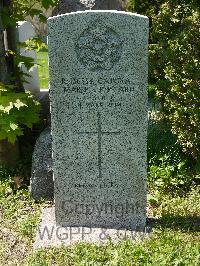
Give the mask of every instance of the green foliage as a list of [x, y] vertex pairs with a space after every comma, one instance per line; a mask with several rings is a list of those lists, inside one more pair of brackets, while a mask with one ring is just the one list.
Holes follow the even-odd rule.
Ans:
[[[12, 58], [13, 66], [13, 73], [10, 73], [9, 80], [9, 84], [15, 84], [13, 85], [6, 85], [0, 82], [0, 140], [4, 139], [8, 139], [9, 142], [14, 143], [17, 137], [23, 134], [23, 130], [24, 126], [31, 128], [33, 124], [39, 122], [39, 105], [28, 92], [25, 93], [20, 87], [20, 94], [18, 86], [23, 82], [26, 82], [26, 77], [30, 75], [23, 73], [21, 66], [25, 66], [29, 71], [35, 64], [33, 58], [24, 56], [17, 51], [6, 50], [6, 58]], [[30, 1], [24, 0], [15, 0], [10, 4], [5, 4], [0, 14], [3, 24], [5, 30], [11, 27], [16, 27], [18, 21], [25, 20], [28, 15], [32, 17], [37, 16], [44, 22], [46, 22], [46, 17], [44, 17], [42, 8], [48, 9], [51, 6], [55, 5], [58, 1], [54, 0], [43, 0], [45, 1], [37, 0]], [[17, 47], [27, 50], [35, 50], [39, 51], [39, 50], [47, 47], [39, 38], [33, 38], [23, 43], [19, 43]], [[9, 40], [9, 42], [15, 42], [15, 39], [13, 35], [13, 40]]]
[[191, 155], [198, 160], [200, 152], [200, 118], [199, 103], [200, 95], [199, 91], [200, 83], [199, 77], [200, 67], [200, 54], [198, 46], [200, 39], [199, 26], [200, 28], [200, 16], [198, 10], [190, 4], [183, 3], [179, 5], [175, 2], [169, 1], [161, 6], [161, 12], [154, 18], [153, 31], [152, 35], [154, 39], [159, 40], [158, 44], [150, 46], [151, 66], [151, 73], [156, 81], [157, 87], [157, 96], [161, 104], [161, 109], [157, 114], [157, 119], [164, 120], [171, 125], [173, 134], [177, 135], [178, 141], [182, 146], [184, 151]]
[[178, 161], [177, 164], [171, 163], [169, 162], [171, 154], [170, 155], [166, 155], [156, 159], [158, 160], [157, 165], [152, 159], [151, 165], [149, 169], [149, 186], [154, 190], [160, 191], [158, 192], [161, 193], [166, 193], [167, 192], [172, 194], [175, 193], [183, 194], [189, 190], [192, 186], [192, 185], [198, 181], [198, 176], [193, 175], [189, 172], [187, 170], [187, 163], [183, 161]]
[[19, 233], [23, 236], [34, 237], [35, 235], [36, 227], [38, 223], [38, 217], [34, 214], [30, 213], [26, 215], [26, 218], [22, 217], [23, 218], [19, 219], [18, 223]]
[[[27, 236], [31, 240], [34, 238], [37, 224], [39, 223], [40, 208], [40, 204], [35, 205], [33, 200], [31, 199], [30, 195], [27, 190], [23, 189], [17, 190], [15, 189], [13, 181], [11, 179], [3, 180], [2, 182], [2, 177], [0, 172], [0, 206], [1, 214], [0, 218], [1, 228], [6, 227], [8, 231], [14, 229], [18, 236], [18, 242], [23, 239], [24, 241]], [[34, 209], [34, 214], [33, 212]]]
[[57, 4], [58, 0], [33, 0], [29, 1], [25, 0], [13, 0], [12, 3], [12, 7], [4, 6], [3, 10], [1, 14], [2, 20], [5, 28], [9, 26], [16, 26], [18, 21], [24, 21], [28, 15], [32, 17], [37, 16], [40, 18], [41, 22], [46, 22], [47, 18], [43, 15], [43, 11], [42, 8], [47, 9], [51, 6], [55, 6]]
[[9, 182], [11, 178], [11, 175], [12, 177], [15, 173], [15, 169], [13, 169], [0, 165], [0, 182], [4, 183], [4, 182], [8, 181]]
[[[18, 74], [23, 82], [27, 82], [26, 79], [26, 78], [30, 76], [29, 74], [23, 72], [21, 67], [23, 66], [27, 67], [25, 68], [30, 71], [33, 66], [34, 68], [35, 64], [35, 60], [31, 57], [24, 56], [18, 53], [11, 52], [13, 53], [15, 66], [19, 68], [19, 74]], [[41, 40], [41, 38], [36, 37], [28, 39], [26, 42], [19, 42], [18, 44], [18, 48], [22, 48], [25, 50], [34, 50], [38, 52], [41, 50], [47, 49], [47, 45]], [[37, 65], [40, 67], [38, 61]]]
[[156, 96], [160, 103], [160, 109], [154, 117], [157, 122], [161, 120], [165, 123], [170, 125], [172, 132], [177, 136], [177, 140], [186, 154], [192, 155], [198, 164], [200, 160], [200, 117], [199, 104], [200, 94], [199, 90], [200, 84], [199, 76], [200, 68], [200, 52], [199, 48], [200, 38], [200, 34], [199, 30], [200, 26], [200, 2], [196, 0], [187, 1], [181, 0], [165, 0], [155, 1], [131, 0], [129, 6], [129, 10], [134, 11], [149, 16], [151, 28], [150, 33], [150, 56], [149, 60], [150, 64], [149, 70], [150, 80], [156, 87]]
[[39, 111], [39, 103], [34, 100], [32, 96], [29, 92], [16, 93], [14, 90], [14, 86], [10, 85], [5, 85], [1, 83], [0, 84], [0, 139], [8, 139], [12, 143], [14, 143], [17, 137], [23, 134], [23, 127], [24, 125], [31, 128], [33, 124], [39, 121], [38, 113]]
[[36, 50], [37, 52], [41, 50], [47, 49], [47, 45], [40, 39], [42, 38], [35, 37], [33, 38], [31, 38], [26, 41], [27, 42], [22, 42], [18, 43], [18, 47], [20, 48], [24, 48], [26, 50]]
[[41, 1], [40, 1], [42, 6], [46, 9], [47, 9], [51, 6], [55, 6], [58, 2], [58, 0], [43, 0]]
[[33, 58], [31, 57], [24, 56], [19, 53], [9, 50], [7, 50], [6, 53], [7, 57], [12, 56], [13, 60], [14, 67], [15, 73], [14, 71], [14, 76], [10, 75], [10, 80], [13, 84], [17, 78], [21, 80], [21, 82], [26, 82], [26, 76], [31, 76], [28, 74], [24, 73], [21, 69], [22, 66], [25, 66], [27, 70], [31, 70], [31, 68], [35, 66], [35, 63]]
[[151, 17], [152, 14], [157, 14], [160, 8], [161, 4], [165, 2], [165, 0], [150, 0], [152, 1], [146, 0], [130, 0], [128, 6], [128, 10], [132, 12], [136, 12], [141, 14], [145, 14], [146, 16]]
[[158, 124], [153, 123], [149, 126], [148, 143], [148, 171], [149, 185], [150, 189], [157, 190], [161, 193], [165, 192], [172, 193], [184, 193], [189, 191], [192, 185], [198, 183], [198, 177], [193, 169], [194, 160], [192, 157], [188, 158], [182, 151], [180, 144], [177, 142], [177, 138], [173, 135], [169, 128], [164, 125], [160, 123]]

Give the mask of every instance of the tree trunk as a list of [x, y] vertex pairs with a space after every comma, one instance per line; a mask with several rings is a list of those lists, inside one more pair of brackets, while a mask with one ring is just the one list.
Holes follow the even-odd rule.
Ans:
[[[13, 77], [15, 87], [15, 91], [18, 92], [24, 92], [24, 88], [22, 82], [21, 83], [20, 71], [18, 67], [14, 63], [14, 57], [11, 53], [7, 58], [7, 63], [8, 73], [10, 73], [11, 77]], [[10, 26], [6, 28], [7, 42], [8, 50], [10, 50], [16, 53], [17, 53], [17, 49], [16, 30], [16, 26]], [[12, 0], [4, 0], [4, 6], [8, 9], [9, 15], [12, 15]]]
[[[6, 140], [1, 140], [0, 143], [0, 165], [13, 166], [15, 166], [19, 157], [19, 151], [17, 141], [15, 144], [11, 144]], [[8, 83], [9, 81], [8, 69], [6, 57], [4, 41], [4, 30], [2, 22], [1, 15], [0, 18], [0, 82], [4, 83]], [[3, 2], [4, 1], [0, 0], [0, 15], [1, 13], [3, 6]]]
[[[4, 39], [4, 32], [1, 16], [0, 17], [0, 82], [2, 82], [4, 83], [8, 81], [8, 74], [6, 60], [5, 52]], [[2, 0], [0, 0], [0, 15], [3, 7], [3, 5]]]
[[54, 10], [53, 15], [55, 15], [73, 12], [79, 11], [90, 10], [123, 10], [125, 9], [128, 2], [128, 0], [60, 0], [58, 5], [56, 9]]

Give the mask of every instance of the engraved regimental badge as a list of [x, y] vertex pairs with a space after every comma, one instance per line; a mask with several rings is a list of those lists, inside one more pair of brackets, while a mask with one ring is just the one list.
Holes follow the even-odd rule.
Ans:
[[82, 33], [78, 39], [76, 45], [76, 49], [77, 57], [80, 63], [91, 71], [109, 70], [120, 60], [122, 52], [122, 41], [118, 33], [116, 33], [113, 29], [106, 25], [102, 22], [96, 21], [93, 25], [89, 27], [84, 31]]

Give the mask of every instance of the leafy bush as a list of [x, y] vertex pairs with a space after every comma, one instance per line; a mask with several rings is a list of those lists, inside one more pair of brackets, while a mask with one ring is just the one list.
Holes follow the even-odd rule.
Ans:
[[[21, 67], [23, 64], [29, 71], [34, 65], [34, 60], [30, 57], [22, 56], [17, 49], [17, 46], [30, 50], [38, 50], [47, 46], [38, 38], [33, 38], [23, 43], [16, 44], [15, 31], [18, 21], [26, 20], [27, 16], [33, 17], [37, 15], [42, 22], [46, 22], [46, 18], [43, 14], [42, 8], [46, 9], [57, 4], [57, 0], [35, 0], [33, 3], [25, 0], [6, 1], [1, 5], [0, 22], [0, 29], [1, 35], [4, 29], [7, 33], [7, 51], [4, 51], [4, 45], [0, 44], [2, 56], [6, 62], [1, 71], [5, 73], [1, 78], [0, 74], [0, 140], [4, 139], [8, 139], [9, 142], [14, 143], [17, 137], [23, 134], [23, 127], [26, 126], [31, 128], [33, 124], [38, 122], [39, 118], [38, 114], [39, 110], [39, 105], [28, 92], [24, 92], [22, 84], [26, 79], [27, 74], [22, 72]], [[3, 37], [0, 41], [3, 42]]]
[[23, 129], [24, 125], [31, 128], [33, 124], [39, 121], [39, 115], [38, 117], [39, 107], [39, 103], [34, 100], [32, 95], [28, 92], [24, 92], [16, 93], [14, 90], [14, 86], [10, 85], [6, 85], [0, 82], [0, 136], [0, 140], [4, 139], [8, 139], [12, 143], [14, 143], [17, 137], [23, 134]]
[[198, 177], [193, 169], [193, 163], [192, 156], [190, 159], [183, 153], [180, 145], [177, 141], [176, 136], [172, 134], [171, 130], [165, 125], [156, 123], [152, 123], [149, 127], [148, 142], [148, 168], [149, 188], [157, 189], [161, 192], [168, 192], [175, 193], [179, 191], [179, 193], [184, 193], [189, 191], [192, 185], [197, 183]]
[[152, 38], [159, 40], [158, 45], [151, 45], [151, 63], [152, 73], [157, 83], [157, 96], [161, 104], [161, 110], [158, 112], [157, 119], [161, 119], [171, 125], [172, 131], [177, 137], [179, 142], [182, 146], [184, 151], [191, 155], [198, 160], [200, 152], [200, 114], [199, 107], [200, 95], [199, 91], [200, 83], [199, 75], [200, 69], [200, 54], [198, 46], [200, 42], [200, 35], [199, 31], [200, 23], [200, 16], [196, 6], [190, 4], [184, 3], [184, 1], [168, 1], [162, 5], [159, 14], [153, 20], [154, 20]]
[[13, 176], [15, 173], [15, 169], [13, 169], [0, 165], [0, 182], [10, 181], [12, 175]]
[[160, 104], [160, 109], [155, 117], [157, 121], [162, 121], [169, 124], [173, 133], [177, 136], [177, 140], [180, 144], [184, 152], [193, 156], [197, 163], [200, 159], [200, 113], [199, 109], [200, 95], [199, 91], [200, 83], [199, 75], [200, 69], [200, 49], [199, 51], [200, 35], [199, 29], [200, 27], [200, 2], [196, 0], [187, 1], [181, 0], [165, 0], [153, 1], [131, 0], [129, 4], [129, 10], [138, 12], [150, 17], [150, 57], [149, 80], [156, 85], [156, 96], [159, 100]]

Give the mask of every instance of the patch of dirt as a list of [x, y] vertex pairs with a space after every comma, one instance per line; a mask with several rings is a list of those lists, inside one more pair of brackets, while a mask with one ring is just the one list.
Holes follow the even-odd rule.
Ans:
[[5, 266], [9, 265], [11, 266], [22, 265], [21, 263], [31, 252], [31, 246], [27, 243], [29, 242], [25, 241], [20, 237], [16, 233], [9, 229], [1, 226], [0, 233], [0, 240], [3, 244], [3, 247], [5, 244], [5, 251], [3, 251], [1, 256], [0, 259], [0, 265]]

